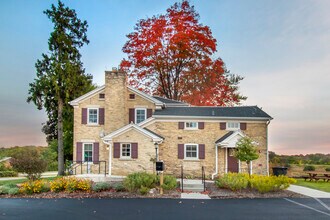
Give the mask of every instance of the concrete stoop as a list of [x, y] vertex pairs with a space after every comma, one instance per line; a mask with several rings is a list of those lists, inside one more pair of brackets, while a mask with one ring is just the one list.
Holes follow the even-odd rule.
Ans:
[[202, 180], [197, 180], [183, 179], [183, 182], [184, 183], [181, 183], [181, 180], [180, 181], [181, 185], [182, 184], [183, 184], [183, 190], [185, 192], [203, 192], [204, 190], [204, 186], [202, 182]]

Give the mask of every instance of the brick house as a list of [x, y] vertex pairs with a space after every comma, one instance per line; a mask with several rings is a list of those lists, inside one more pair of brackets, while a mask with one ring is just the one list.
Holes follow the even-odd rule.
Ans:
[[256, 106], [224, 107], [194, 107], [186, 103], [155, 96], [151, 96], [131, 87], [126, 84], [126, 74], [120, 71], [114, 70], [105, 72], [105, 85], [98, 88], [70, 102], [74, 109], [74, 148], [73, 159], [79, 168], [79, 172], [88, 173], [105, 172], [110, 175], [124, 176], [130, 173], [140, 171], [153, 172], [155, 158], [165, 162], [165, 173], [180, 176], [182, 165], [185, 175], [200, 176], [202, 167], [203, 166], [208, 177], [212, 177], [229, 172], [247, 172], [246, 164], [239, 161], [232, 156], [237, 140], [246, 135], [252, 138], [258, 145], [259, 158], [252, 163], [252, 173], [268, 175], [268, 124], [272, 118], [266, 113]]

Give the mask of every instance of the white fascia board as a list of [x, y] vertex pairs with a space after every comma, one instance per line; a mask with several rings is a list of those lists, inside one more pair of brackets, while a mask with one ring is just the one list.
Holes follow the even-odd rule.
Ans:
[[237, 120], [254, 121], [267, 121], [271, 120], [270, 118], [260, 117], [227, 117], [209, 116], [187, 116], [163, 115], [153, 115], [154, 118], [159, 119], [170, 119], [181, 120], [198, 119], [217, 120]]
[[102, 86], [97, 88], [77, 98], [69, 102], [70, 105], [75, 106], [79, 104], [79, 102], [80, 102], [94, 95], [99, 92], [101, 92], [104, 88], [105, 90], [105, 85]]
[[221, 142], [219, 143], [217, 143], [217, 145], [222, 147], [223, 148], [224, 148], [229, 145], [230, 140], [238, 135], [242, 137], [246, 137], [245, 136], [241, 131], [235, 131], [234, 133]]
[[235, 131], [235, 132], [224, 140], [225, 142], [229, 143], [231, 139], [237, 136], [238, 135], [242, 137], [246, 137], [245, 136], [241, 131]]
[[138, 124], [137, 125], [143, 128], [152, 123], [155, 121], [155, 118], [151, 117], [143, 121]]
[[107, 141], [112, 141], [112, 137], [113, 138], [122, 134], [132, 129], [134, 129], [147, 136], [148, 136], [153, 139], [153, 141], [159, 142], [157, 141], [163, 141], [163, 139], [151, 133], [135, 124], [131, 123], [109, 134], [102, 138], [102, 140]]
[[165, 104], [164, 103], [159, 101], [160, 100], [158, 100], [147, 94], [143, 92], [142, 92], [139, 90], [130, 86], [127, 86], [127, 87], [130, 91], [135, 93], [140, 96], [156, 104], [157, 105], [161, 106]]

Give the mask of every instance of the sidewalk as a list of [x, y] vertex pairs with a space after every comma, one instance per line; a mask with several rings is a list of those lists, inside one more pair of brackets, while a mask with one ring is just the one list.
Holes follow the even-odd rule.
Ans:
[[[26, 174], [22, 174], [20, 173], [19, 172], [18, 177], [4, 177], [0, 178], [0, 181], [13, 180], [24, 179], [26, 178]], [[45, 178], [49, 177], [53, 177], [57, 176], [57, 171], [50, 171], [52, 172], [48, 172], [42, 173], [41, 177]]]
[[211, 199], [208, 195], [199, 193], [181, 193], [181, 199]]
[[[330, 193], [305, 187], [301, 186], [294, 185], [290, 185], [290, 186], [287, 190], [307, 196], [315, 198], [330, 198]], [[330, 183], [329, 186], [330, 188]]]

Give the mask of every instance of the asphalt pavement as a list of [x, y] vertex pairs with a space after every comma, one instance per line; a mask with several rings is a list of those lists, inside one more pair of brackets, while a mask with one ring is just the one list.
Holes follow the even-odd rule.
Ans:
[[205, 219], [209, 220], [214, 219], [265, 219], [269, 220], [276, 219], [298, 219], [302, 220], [307, 219], [330, 219], [330, 199], [298, 198], [293, 199], [291, 198], [285, 199], [231, 199], [193, 200], [171, 199], [0, 199], [0, 219], [45, 219], [49, 220], [54, 219], [77, 219], [81, 220], [86, 219], [118, 219], [122, 220], [129, 219], [158, 219], [156, 220], [169, 219]]

